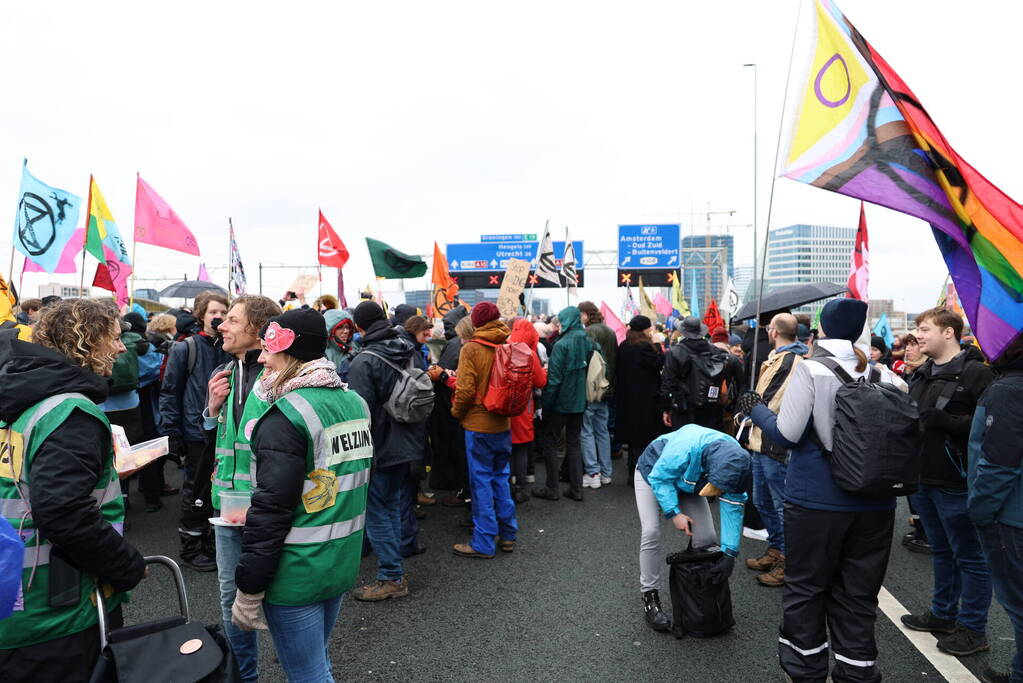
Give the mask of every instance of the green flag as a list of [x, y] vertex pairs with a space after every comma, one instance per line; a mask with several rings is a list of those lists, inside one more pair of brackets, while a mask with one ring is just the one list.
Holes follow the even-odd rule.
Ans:
[[366, 241], [376, 276], [382, 278], [395, 279], [420, 277], [426, 274], [427, 265], [421, 257], [407, 255], [380, 241], [367, 237]]

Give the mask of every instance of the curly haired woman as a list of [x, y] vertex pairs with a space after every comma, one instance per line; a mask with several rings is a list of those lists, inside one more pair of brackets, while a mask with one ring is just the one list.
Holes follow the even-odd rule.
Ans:
[[34, 331], [34, 344], [17, 339], [17, 330], [0, 330], [0, 443], [4, 444], [0, 462], [0, 502], [5, 517], [25, 540], [21, 596], [12, 615], [0, 622], [0, 667], [6, 681], [86, 681], [99, 654], [96, 609], [91, 598], [98, 581], [106, 589], [109, 624], [119, 626], [125, 593], [143, 578], [145, 571], [142, 555], [123, 538], [124, 505], [114, 463], [109, 421], [96, 404], [107, 398], [107, 384], [116, 356], [123, 351], [116, 308], [98, 301], [79, 299], [58, 302], [44, 309]]

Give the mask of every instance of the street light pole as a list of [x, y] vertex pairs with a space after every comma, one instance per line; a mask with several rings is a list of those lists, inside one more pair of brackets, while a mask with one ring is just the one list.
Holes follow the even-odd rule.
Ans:
[[758, 277], [758, 196], [757, 169], [758, 158], [757, 155], [757, 130], [758, 126], [757, 117], [757, 65], [754, 63], [747, 63], [742, 67], [752, 67], [753, 71], [753, 234], [754, 241], [753, 268], [753, 279], [754, 287], [757, 287]]

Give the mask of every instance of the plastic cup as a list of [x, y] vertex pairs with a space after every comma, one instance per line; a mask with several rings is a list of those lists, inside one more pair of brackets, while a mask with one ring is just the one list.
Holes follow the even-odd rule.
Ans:
[[227, 491], [220, 492], [221, 514], [221, 518], [226, 522], [232, 524], [244, 524], [246, 520], [247, 512], [251, 504], [251, 492]]

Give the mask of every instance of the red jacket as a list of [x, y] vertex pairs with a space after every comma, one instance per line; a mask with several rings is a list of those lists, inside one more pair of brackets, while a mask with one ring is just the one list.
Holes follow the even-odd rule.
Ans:
[[[540, 363], [536, 351], [539, 338], [535, 328], [526, 319], [517, 319], [514, 324], [508, 342], [523, 342], [528, 344], [533, 351], [532, 362], [533, 388], [538, 389], [546, 385], [547, 379], [547, 373]], [[534, 439], [534, 399], [530, 395], [530, 399], [524, 412], [511, 418], [512, 444], [531, 443]]]

